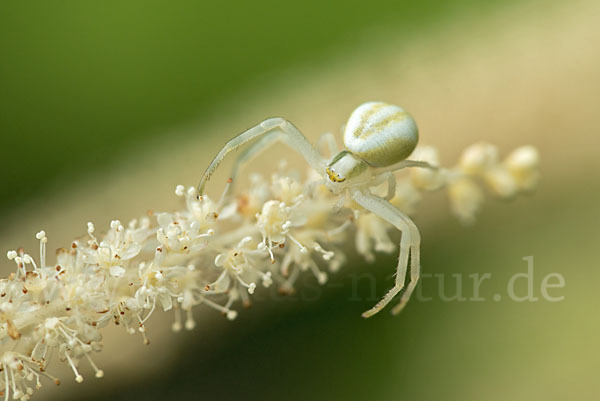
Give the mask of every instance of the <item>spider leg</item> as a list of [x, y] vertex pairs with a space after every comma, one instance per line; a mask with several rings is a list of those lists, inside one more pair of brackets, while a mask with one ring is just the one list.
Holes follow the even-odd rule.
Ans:
[[365, 208], [396, 227], [402, 233], [400, 245], [400, 250], [395, 281], [394, 285], [375, 306], [361, 315], [366, 318], [372, 316], [382, 309], [403, 289], [408, 266], [408, 261], [409, 253], [411, 256], [411, 278], [406, 290], [401, 299], [400, 303], [392, 309], [392, 313], [396, 314], [404, 307], [415, 287], [418, 281], [420, 272], [419, 259], [420, 235], [416, 225], [404, 214], [385, 200], [371, 194], [355, 190], [351, 196], [356, 202]]
[[230, 174], [231, 184], [225, 191], [224, 195], [225, 199], [228, 199], [230, 194], [233, 192], [233, 188], [237, 181], [237, 176], [244, 166], [251, 161], [270, 146], [270, 145], [275, 143], [279, 138], [280, 132], [276, 130], [271, 130], [273, 131], [265, 132], [261, 138], [253, 143], [236, 158]]
[[386, 197], [384, 198], [386, 201], [390, 201], [395, 196], [396, 192], [396, 179], [394, 174], [390, 172], [387, 178], [388, 180], [388, 191]]
[[429, 163], [424, 161], [404, 160], [400, 162], [389, 166], [374, 169], [373, 173], [376, 174], [382, 174], [382, 173], [394, 171], [409, 167], [417, 167], [430, 169], [434, 170], [438, 170], [440, 168]]
[[378, 175], [374, 176], [367, 186], [372, 187], [382, 184], [387, 181], [388, 186], [387, 187], [387, 192], [384, 198], [387, 201], [391, 200], [395, 196], [396, 188], [396, 178], [392, 172], [385, 172]]
[[338, 150], [337, 143], [335, 137], [332, 133], [329, 132], [322, 135], [319, 139], [317, 143], [317, 147], [323, 155], [327, 152], [323, 152], [325, 145], [329, 156], [327, 157], [331, 158], [337, 154]]
[[197, 191], [199, 199], [203, 194], [205, 185], [224, 158], [228, 153], [255, 139], [259, 139], [259, 141], [242, 154], [235, 163], [231, 178], [233, 179], [237, 174], [242, 165], [257, 155], [268, 146], [279, 140], [284, 142], [303, 156], [310, 166], [318, 171], [324, 167], [324, 160], [306, 138], [294, 125], [282, 118], [270, 118], [240, 134], [226, 143], [205, 171], [198, 185]]

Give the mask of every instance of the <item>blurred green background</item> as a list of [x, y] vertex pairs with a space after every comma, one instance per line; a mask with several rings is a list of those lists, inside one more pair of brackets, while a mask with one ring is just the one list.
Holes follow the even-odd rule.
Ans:
[[[598, 132], [600, 7], [594, 1], [430, 1], [261, 2], [137, 1], [115, 2], [1, 2], [0, 7], [0, 109], [1, 155], [0, 238], [4, 250], [35, 243], [32, 235], [42, 227], [48, 232], [55, 248], [83, 232], [87, 220], [100, 222], [135, 217], [147, 208], [168, 209], [178, 205], [169, 196], [176, 183], [195, 184], [199, 172], [227, 138], [269, 116], [281, 114], [298, 123], [314, 139], [320, 132], [337, 130], [353, 107], [364, 100], [380, 99], [408, 106], [419, 122], [423, 141], [438, 146], [446, 164], [451, 164], [465, 146], [480, 139], [498, 143], [504, 152], [526, 143], [538, 146], [544, 159], [542, 185], [537, 193], [510, 203], [488, 202], [474, 227], [463, 228], [451, 217], [443, 194], [432, 194], [415, 216], [423, 237], [423, 272], [429, 274], [463, 274], [465, 296], [472, 296], [468, 274], [493, 274], [480, 290], [485, 302], [413, 302], [396, 318], [385, 312], [365, 321], [359, 314], [371, 305], [368, 282], [359, 282], [359, 300], [353, 300], [352, 275], [367, 270], [376, 274], [378, 295], [386, 289], [396, 256], [381, 255], [373, 265], [356, 263], [334, 277], [315, 300], [259, 301], [232, 323], [201, 309], [203, 323], [191, 333], [168, 333], [171, 316], [156, 317], [150, 325], [152, 344], [145, 348], [139, 339], [108, 331], [106, 350], [97, 357], [107, 377], [74, 385], [65, 370], [60, 390], [46, 385], [33, 399], [250, 400], [597, 400], [600, 396], [596, 375], [600, 369], [596, 288], [600, 275], [594, 252], [600, 239]], [[564, 302], [514, 302], [504, 298], [509, 277], [527, 269], [522, 258], [534, 255], [536, 297], [545, 274], [561, 272], [567, 286], [550, 292], [565, 298]], [[434, 295], [438, 289], [435, 278], [422, 280], [423, 294]], [[305, 279], [305, 294], [312, 299], [316, 283]], [[503, 294], [501, 302], [493, 302], [493, 294]], [[4, 275], [13, 267], [2, 263]]]
[[294, 2], [266, 1], [255, 2], [157, 1], [77, 1], [3, 2], [0, 6], [0, 130], [3, 139], [0, 163], [3, 181], [0, 209], [4, 214], [13, 206], [44, 194], [60, 180], [82, 180], [94, 170], [105, 168], [111, 161], [137, 151], [150, 141], [167, 141], [172, 129], [200, 119], [230, 119], [232, 99], [245, 88], [258, 82], [266, 84], [291, 70], [314, 69], [331, 61], [344, 50], [355, 46], [378, 29], [403, 33], [409, 41], [422, 30], [433, 28], [440, 19], [452, 18], [466, 11], [484, 13], [493, 3], [474, 0], [377, 1], [366, 5], [360, 1], [331, 2], [315, 1]]

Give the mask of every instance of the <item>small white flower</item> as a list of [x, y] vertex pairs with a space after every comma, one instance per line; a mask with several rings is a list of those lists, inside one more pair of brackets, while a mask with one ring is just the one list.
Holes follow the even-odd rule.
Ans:
[[[445, 177], [441, 169], [437, 169], [415, 168], [410, 171], [412, 181], [416, 188], [427, 190], [434, 190], [439, 188], [445, 184]], [[419, 161], [424, 161], [435, 167], [439, 167], [440, 164], [438, 151], [434, 147], [428, 146], [420, 146], [415, 150], [411, 156], [411, 159]]]
[[485, 173], [485, 177], [492, 190], [498, 195], [505, 198], [511, 197], [515, 195], [519, 189], [517, 183], [513, 177], [507, 169], [503, 167], [496, 167]]
[[498, 163], [499, 158], [498, 153], [498, 149], [493, 145], [486, 143], [477, 143], [467, 148], [463, 153], [460, 160], [460, 166], [465, 173], [470, 174], [479, 174], [484, 172]]
[[110, 272], [111, 276], [116, 277], [122, 277], [125, 273], [126, 271], [123, 267], [119, 266], [111, 266], [110, 268]]
[[539, 179], [539, 161], [540, 159], [539, 154], [536, 148], [532, 146], [523, 146], [513, 151], [507, 158], [504, 163], [520, 190], [528, 191], [534, 189]]
[[391, 253], [396, 249], [396, 245], [391, 240], [387, 231], [391, 226], [377, 216], [370, 213], [361, 213], [356, 222], [356, 238], [355, 243], [357, 251], [369, 262], [373, 262], [375, 258], [373, 250], [380, 252]]
[[479, 187], [468, 178], [463, 178], [453, 181], [448, 188], [448, 192], [452, 210], [462, 223], [467, 224], [473, 224], [476, 214], [479, 210], [483, 201], [483, 193]]
[[[125, 224], [113, 219], [106, 232], [87, 222], [87, 239], [78, 239], [58, 251], [54, 261], [46, 263], [47, 237], [45, 231], [38, 231], [39, 259], [22, 249], [7, 251], [7, 258], [15, 263], [16, 271], [0, 282], [2, 322], [0, 333], [0, 389], [6, 389], [5, 398], [26, 400], [45, 378], [58, 382], [46, 369], [51, 355], [68, 366], [77, 382], [83, 382], [86, 370], [79, 370], [82, 364], [92, 368], [98, 378], [105, 376], [92, 360], [92, 353], [102, 351], [101, 329], [112, 323], [123, 328], [124, 333], [141, 336], [146, 345], [151, 341], [146, 323], [156, 310], [172, 310], [175, 316], [172, 330], [193, 329], [197, 326], [192, 309], [210, 308], [231, 320], [237, 317], [236, 304], [249, 305], [255, 293], [275, 284], [282, 293], [292, 294], [303, 272], [313, 275], [319, 284], [325, 284], [330, 273], [338, 271], [348, 257], [343, 247], [351, 245], [353, 234], [356, 249], [366, 260], [373, 260], [376, 252], [393, 252], [397, 245], [389, 236], [390, 224], [363, 209], [342, 194], [336, 196], [323, 184], [322, 177], [312, 171], [303, 179], [283, 163], [270, 181], [251, 173], [248, 191], [221, 197], [217, 203], [205, 195], [198, 201], [195, 188], [177, 185], [175, 195], [182, 198], [183, 208], [173, 213], [153, 213]], [[538, 178], [539, 155], [533, 147], [518, 148], [501, 164], [492, 145], [478, 144], [466, 150], [458, 165], [446, 170], [400, 170], [395, 193], [387, 193], [386, 181], [376, 188], [373, 195], [394, 197], [390, 203], [408, 213], [414, 212], [423, 192], [447, 186], [452, 209], [462, 222], [472, 222], [483, 200], [480, 183], [486, 181], [499, 196], [508, 196], [533, 188]], [[412, 156], [438, 166], [439, 159], [436, 149], [423, 147]]]
[[257, 217], [257, 225], [262, 235], [270, 243], [281, 243], [285, 242], [286, 235], [291, 225], [290, 218], [291, 208], [284, 203], [276, 200], [272, 200], [265, 203], [260, 214]]

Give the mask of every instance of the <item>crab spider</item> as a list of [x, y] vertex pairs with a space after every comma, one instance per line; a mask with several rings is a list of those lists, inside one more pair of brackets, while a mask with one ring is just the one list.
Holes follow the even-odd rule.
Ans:
[[[337, 195], [348, 195], [358, 204], [388, 222], [401, 231], [400, 249], [394, 285], [375, 306], [363, 313], [362, 317], [369, 317], [380, 311], [397, 295], [404, 289], [410, 259], [410, 280], [398, 304], [392, 308], [392, 313], [397, 314], [403, 309], [410, 297], [419, 279], [420, 269], [420, 233], [411, 219], [388, 202], [394, 195], [396, 182], [393, 172], [406, 167], [436, 168], [425, 162], [406, 160], [418, 143], [418, 130], [414, 119], [400, 107], [380, 102], [369, 102], [361, 105], [352, 112], [344, 131], [344, 144], [346, 148], [333, 156], [329, 161], [325, 160], [294, 125], [282, 118], [270, 118], [230, 140], [222, 149], [207, 168], [198, 185], [198, 198], [201, 199], [206, 183], [227, 154], [252, 140], [257, 141], [237, 158], [230, 181], [234, 180], [241, 166], [277, 141], [282, 141], [300, 153], [311, 167], [322, 175], [324, 183], [331, 192]], [[382, 198], [371, 193], [370, 188], [388, 180], [388, 195]], [[226, 192], [232, 191], [230, 185]]]

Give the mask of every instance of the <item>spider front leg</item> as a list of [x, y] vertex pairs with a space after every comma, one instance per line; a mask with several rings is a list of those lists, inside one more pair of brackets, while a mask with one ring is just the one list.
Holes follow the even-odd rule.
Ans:
[[381, 174], [395, 171], [400, 170], [406, 168], [413, 167], [424, 168], [434, 170], [439, 170], [439, 167], [431, 164], [425, 161], [405, 160], [389, 166], [376, 168], [373, 171], [374, 174]]
[[[324, 167], [324, 160], [301, 132], [287, 120], [280, 118], [270, 118], [242, 133], [229, 141], [225, 145], [213, 160], [204, 173], [197, 187], [198, 197], [200, 199], [204, 192], [205, 185], [224, 158], [228, 153], [255, 139], [260, 139], [243, 153], [240, 156], [236, 161], [233, 169], [231, 178], [235, 179], [240, 168], [247, 162], [264, 150], [269, 146], [277, 141], [282, 141], [301, 154], [310, 166], [320, 172]], [[227, 190], [227, 195], [232, 189], [232, 185]]]
[[333, 134], [328, 132], [322, 135], [319, 139], [317, 143], [317, 148], [322, 154], [326, 153], [323, 151], [325, 147], [330, 156], [327, 157], [331, 158], [337, 154], [339, 150], [338, 149], [335, 137]]
[[387, 201], [389, 201], [394, 198], [394, 197], [396, 193], [396, 179], [393, 173], [387, 173], [389, 174], [387, 178], [388, 182], [388, 189], [386, 197], [384, 199]]
[[415, 224], [405, 215], [387, 201], [371, 194], [363, 192], [359, 190], [352, 191], [352, 198], [360, 205], [396, 227], [401, 233], [400, 251], [394, 285], [375, 306], [361, 315], [366, 318], [375, 314], [385, 307], [404, 287], [408, 264], [408, 256], [411, 255], [411, 278], [406, 290], [401, 299], [399, 304], [392, 309], [392, 314], [397, 314], [402, 310], [409, 299], [418, 281], [420, 273], [420, 234]]
[[370, 182], [369, 186], [376, 186], [382, 184], [387, 181], [387, 192], [383, 200], [389, 201], [394, 198], [396, 191], [396, 184], [397, 184], [395, 175], [391, 172], [385, 172], [378, 175]]

